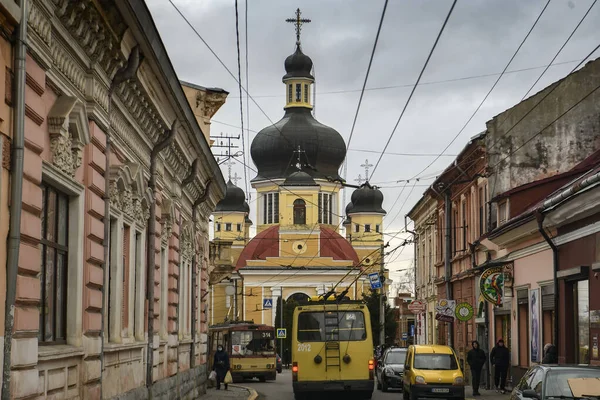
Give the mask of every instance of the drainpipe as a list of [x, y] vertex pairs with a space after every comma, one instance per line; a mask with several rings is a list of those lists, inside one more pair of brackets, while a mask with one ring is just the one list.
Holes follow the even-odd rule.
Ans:
[[[451, 256], [452, 248], [451, 241], [452, 237], [451, 235], [452, 229], [451, 224], [452, 218], [451, 220], [452, 207], [450, 194], [450, 190], [449, 188], [444, 192], [446, 229], [445, 236], [445, 248], [446, 252], [445, 257], [445, 278], [446, 298], [451, 301], [453, 297], [452, 293], [451, 276]], [[452, 347], [453, 339], [453, 323], [449, 322], [448, 325], [448, 336], [447, 334], [448, 345]]]
[[154, 297], [156, 256], [155, 252], [156, 230], [156, 166], [158, 155], [172, 143], [176, 133], [176, 119], [172, 125], [170, 130], [165, 131], [164, 138], [159, 139], [158, 143], [153, 148], [150, 155], [150, 175], [148, 187], [152, 195], [149, 212], [148, 231], [147, 237], [148, 241], [147, 246], [147, 269], [146, 273], [147, 283], [147, 288], [146, 297], [148, 301], [148, 334], [147, 357], [146, 384], [149, 391], [153, 383], [153, 352], [154, 330]]
[[[407, 229], [408, 224], [407, 220], [409, 215], [405, 215], [404, 220], [405, 218], [405, 232], [409, 233], [413, 235], [413, 242], [414, 246], [413, 257], [413, 270], [414, 284], [415, 300], [418, 300], [417, 291], [417, 247], [418, 245], [417, 240], [418, 236], [416, 232]], [[414, 344], [418, 344], [418, 335], [415, 335]]]
[[110, 238], [110, 158], [112, 141], [111, 136], [112, 125], [111, 120], [113, 97], [114, 92], [120, 84], [134, 78], [140, 63], [140, 57], [139, 46], [135, 46], [131, 51], [126, 65], [120, 68], [114, 76], [108, 91], [108, 128], [106, 132], [105, 161], [105, 166], [104, 177], [105, 183], [103, 200], [104, 202], [104, 228], [103, 251], [104, 258], [103, 267], [103, 280], [101, 314], [101, 328], [100, 332], [101, 346], [100, 356], [101, 368], [101, 375], [100, 396], [102, 397], [103, 386], [102, 383], [102, 375], [104, 371], [104, 359], [105, 327], [106, 301], [107, 292], [106, 289], [110, 283], [107, 279], [107, 269], [111, 267], [109, 262], [110, 254], [109, 242]]
[[27, 31], [28, 19], [27, 0], [22, 0], [17, 2], [21, 6], [22, 14], [16, 38], [14, 62], [15, 73], [13, 138], [11, 152], [10, 205], [9, 228], [7, 244], [6, 290], [4, 347], [2, 394], [2, 399], [10, 399], [11, 363], [11, 357], [14, 322], [14, 309], [15, 305], [20, 242], [20, 235], [22, 204], [24, 157], [25, 94]]
[[[196, 231], [197, 209], [206, 199], [208, 196], [210, 186], [212, 182], [212, 178], [209, 178], [205, 186], [203, 193], [197, 198], [192, 207], [192, 221], [193, 243], [192, 266], [192, 288], [194, 292], [196, 291], [197, 273], [197, 263], [198, 265], [196, 246]], [[191, 328], [192, 344], [190, 354], [190, 368], [194, 368], [195, 364], [196, 326], [197, 320], [196, 313], [196, 301], [193, 301], [191, 309], [192, 315], [192, 323]]]
[[558, 273], [559, 265], [558, 254], [559, 250], [547, 233], [543, 227], [543, 223], [545, 216], [539, 209], [536, 216], [539, 232], [551, 248], [553, 255], [553, 279], [554, 301], [554, 342], [558, 351], [559, 347], [559, 302]]

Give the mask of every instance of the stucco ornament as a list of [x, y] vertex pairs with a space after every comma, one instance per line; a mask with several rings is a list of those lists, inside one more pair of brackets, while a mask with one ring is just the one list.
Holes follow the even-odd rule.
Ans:
[[135, 218], [134, 207], [134, 201], [133, 197], [132, 190], [130, 187], [126, 187], [122, 192], [122, 212], [126, 215], [132, 218]]
[[121, 209], [121, 194], [118, 187], [116, 182], [112, 182], [110, 185], [109, 193], [110, 201], [111, 206], [115, 208], [116, 209]]

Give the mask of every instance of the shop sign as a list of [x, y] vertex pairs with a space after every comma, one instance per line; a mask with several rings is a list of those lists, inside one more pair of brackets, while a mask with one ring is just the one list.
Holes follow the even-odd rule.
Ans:
[[435, 308], [436, 312], [436, 316], [435, 319], [442, 322], [453, 322], [455, 317], [456, 301], [452, 300], [443, 299], [438, 301]]
[[457, 319], [461, 321], [466, 321], [470, 320], [473, 316], [474, 314], [474, 310], [472, 305], [466, 302], [462, 302], [457, 305], [456, 308], [455, 314]]
[[484, 271], [480, 279], [480, 292], [484, 299], [498, 307], [503, 306], [504, 288], [504, 283], [505, 279], [503, 267], [492, 267]]

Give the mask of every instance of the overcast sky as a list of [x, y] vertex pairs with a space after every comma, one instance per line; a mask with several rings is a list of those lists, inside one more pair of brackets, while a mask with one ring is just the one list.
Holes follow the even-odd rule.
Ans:
[[[459, 0], [429, 64], [387, 151], [397, 153], [416, 153], [420, 156], [385, 155], [370, 181], [380, 185], [385, 197], [384, 207], [389, 214], [384, 222], [386, 231], [395, 233], [404, 227], [404, 216], [418, 200], [434, 176], [452, 162], [452, 156], [443, 156], [424, 172], [411, 194], [412, 180], [398, 199], [405, 182], [392, 183], [412, 178], [436, 158], [422, 154], [439, 154], [459, 131], [485, 96], [545, 5], [547, 0]], [[293, 25], [285, 22], [299, 6], [304, 16], [313, 20], [302, 29], [302, 50], [313, 59], [317, 84], [316, 119], [336, 129], [347, 142], [384, 2], [380, 0], [255, 0], [250, 2], [248, 12], [248, 34], [249, 92], [267, 115], [250, 102], [250, 141], [260, 129], [282, 118], [285, 88], [281, 81], [284, 59], [294, 51], [295, 37]], [[348, 183], [365, 173], [361, 166], [367, 158], [374, 165], [392, 131], [451, 5], [451, 0], [391, 0], [388, 7], [367, 87], [348, 154]], [[592, 0], [553, 0], [508, 70], [527, 70], [505, 74], [479, 112], [446, 153], [455, 156], [473, 135], [485, 130], [485, 122], [521, 100], [592, 4]], [[220, 87], [230, 92], [227, 102], [213, 118], [212, 134], [239, 134], [241, 124], [238, 85], [167, 0], [148, 0], [149, 7], [180, 79], [209, 87]], [[234, 0], [173, 0], [236, 77], [237, 61]], [[533, 90], [532, 94], [564, 76], [600, 42], [600, 5], [596, 5], [556, 60]], [[245, 0], [239, 0], [242, 77], [245, 86]], [[390, 267], [392, 271], [405, 269], [411, 265], [413, 250], [409, 245]], [[244, 177], [243, 165], [237, 163], [232, 170]], [[251, 203], [251, 218], [256, 222], [255, 203]], [[392, 275], [397, 280], [405, 280], [398, 272]], [[254, 172], [247, 170], [248, 178], [254, 178]], [[398, 244], [402, 236], [397, 237], [391, 247]], [[257, 197], [251, 192], [251, 202]]]

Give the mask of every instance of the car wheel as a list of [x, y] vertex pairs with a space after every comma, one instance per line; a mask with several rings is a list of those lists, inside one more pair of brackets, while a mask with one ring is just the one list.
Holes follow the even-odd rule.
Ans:
[[266, 377], [264, 376], [260, 376], [259, 379], [260, 382], [266, 382]]
[[386, 379], [383, 379], [382, 386], [382, 392], [387, 392], [388, 390], [388, 386], [385, 380]]
[[378, 376], [376, 379], [377, 380], [377, 384], [376, 386], [378, 390], [381, 390], [382, 388], [381, 382]]

